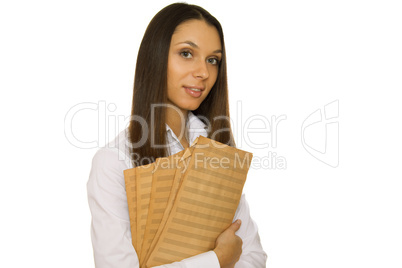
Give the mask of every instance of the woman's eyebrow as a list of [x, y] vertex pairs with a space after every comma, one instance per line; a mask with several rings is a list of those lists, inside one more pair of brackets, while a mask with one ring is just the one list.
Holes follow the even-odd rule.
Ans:
[[[199, 46], [193, 42], [191, 41], [183, 41], [185, 42], [180, 42], [175, 45], [183, 44], [187, 44], [192, 47], [198, 49], [199, 49]], [[213, 51], [213, 53], [222, 53], [222, 50], [220, 49]]]

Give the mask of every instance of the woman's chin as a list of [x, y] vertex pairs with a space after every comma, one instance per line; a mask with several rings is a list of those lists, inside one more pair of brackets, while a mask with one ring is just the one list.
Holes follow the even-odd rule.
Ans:
[[183, 103], [182, 105], [178, 106], [180, 109], [188, 111], [193, 111], [197, 109], [199, 109], [197, 108], [201, 105], [198, 103]]

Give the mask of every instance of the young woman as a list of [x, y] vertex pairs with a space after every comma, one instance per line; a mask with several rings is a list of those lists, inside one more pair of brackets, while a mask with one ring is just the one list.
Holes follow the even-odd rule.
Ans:
[[[199, 6], [177, 3], [167, 6], [154, 16], [145, 33], [138, 54], [135, 76], [132, 110], [132, 116], [129, 127], [120, 133], [118, 137], [95, 154], [87, 187], [92, 219], [91, 233], [96, 267], [100, 268], [105, 267], [132, 268], [139, 267], [138, 257], [132, 244], [123, 170], [152, 162], [157, 158], [172, 155], [188, 147], [200, 135], [204, 136], [231, 146], [235, 146], [229, 119], [229, 115], [225, 49], [223, 34], [220, 23], [210, 14]], [[250, 217], [248, 204], [243, 195], [238, 206], [232, 225], [216, 239], [215, 249], [162, 267], [265, 267], [266, 255], [261, 245], [256, 224]]]

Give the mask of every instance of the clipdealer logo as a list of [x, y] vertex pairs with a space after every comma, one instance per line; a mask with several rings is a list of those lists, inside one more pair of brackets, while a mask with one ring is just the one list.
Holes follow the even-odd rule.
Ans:
[[[129, 116], [119, 115], [114, 113], [117, 107], [113, 102], [107, 105], [106, 101], [100, 101], [97, 103], [92, 103], [86, 102], [77, 104], [70, 108], [65, 117], [65, 125], [64, 130], [67, 141], [78, 148], [89, 149], [107, 145], [109, 140], [115, 137], [129, 125], [130, 120], [136, 120], [144, 124], [146, 122], [140, 118], [132, 118]], [[233, 133], [237, 133], [236, 147], [242, 148], [244, 142], [251, 148], [264, 153], [262, 155], [255, 151], [251, 164], [251, 168], [256, 169], [287, 170], [287, 159], [276, 151], [278, 144], [278, 127], [280, 122], [287, 120], [287, 116], [283, 114], [279, 116], [272, 115], [270, 118], [260, 114], [253, 115], [248, 117], [243, 120], [242, 103], [238, 100], [235, 118], [215, 118], [215, 120], [230, 120], [233, 129]], [[303, 147], [311, 156], [329, 166], [336, 168], [339, 164], [339, 100], [335, 100], [316, 110], [309, 115], [303, 122], [301, 128], [301, 142]], [[91, 114], [98, 122], [98, 129], [96, 137], [94, 135], [92, 140], [84, 139], [80, 139], [73, 129], [73, 121], [80, 121], [79, 116], [82, 114]], [[122, 146], [125, 144], [113, 144], [111, 146]], [[260, 127], [256, 128], [254, 123], [258, 123]], [[259, 135], [260, 139], [255, 139]], [[259, 140], [261, 143], [255, 143]], [[270, 142], [266, 139], [269, 138]]]
[[307, 117], [303, 122], [301, 128], [301, 141], [304, 148], [308, 153], [318, 160], [334, 168], [339, 167], [339, 100], [335, 100], [316, 110]]

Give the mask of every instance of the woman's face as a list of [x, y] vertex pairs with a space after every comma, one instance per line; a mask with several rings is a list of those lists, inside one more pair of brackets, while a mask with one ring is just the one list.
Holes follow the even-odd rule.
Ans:
[[189, 20], [179, 25], [172, 36], [170, 46], [168, 58], [167, 81], [168, 86], [167, 91], [169, 103], [174, 105], [182, 110], [196, 110], [207, 96], [217, 79], [219, 63], [222, 55], [222, 48], [218, 32], [214, 26], [208, 25], [204, 20]]

